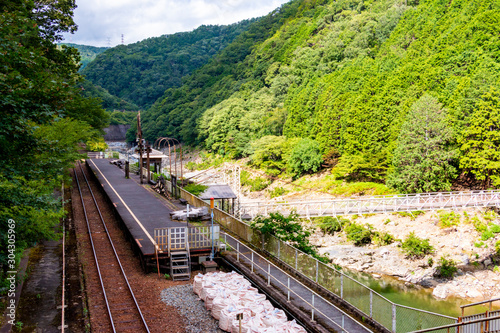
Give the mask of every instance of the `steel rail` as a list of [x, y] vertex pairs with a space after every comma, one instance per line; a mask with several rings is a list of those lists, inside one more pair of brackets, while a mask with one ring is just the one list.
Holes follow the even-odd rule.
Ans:
[[[89, 182], [82, 167], [80, 162], [78, 162], [78, 165], [84, 178], [91, 195], [96, 208], [107, 235], [107, 237], [113, 250], [114, 254], [127, 285], [136, 307], [141, 318], [142, 323], [144, 327], [148, 333], [150, 332], [141, 310], [137, 302], [136, 298], [130, 285], [127, 277], [113, 243], [108, 231], [106, 224], [102, 216], [102, 214], [94, 195]], [[116, 333], [116, 329], [113, 320], [110, 307], [105, 290], [104, 284], [103, 282], [99, 264], [97, 257], [91, 232], [90, 225], [86, 211], [85, 204], [83, 200], [83, 196], [77, 174], [75, 173], [75, 177], [77, 184], [81, 200], [90, 240], [93, 253], [99, 277], [100, 282], [103, 292], [107, 309], [108, 314], [110, 318], [112, 328], [114, 333]]]

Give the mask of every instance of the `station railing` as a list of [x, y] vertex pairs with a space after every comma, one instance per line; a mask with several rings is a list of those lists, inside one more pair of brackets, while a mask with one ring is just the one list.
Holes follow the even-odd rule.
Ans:
[[261, 215], [265, 216], [272, 212], [280, 212], [284, 214], [294, 212], [303, 217], [334, 216], [344, 215], [382, 213], [438, 210], [443, 209], [461, 209], [471, 207], [500, 207], [500, 190], [488, 190], [486, 191], [456, 192], [422, 193], [420, 194], [403, 194], [379, 196], [339, 199], [330, 199], [303, 201], [284, 201], [278, 202], [244, 203], [240, 204], [241, 214], [247, 214], [252, 218]]
[[[458, 318], [451, 317], [394, 303], [378, 293], [349, 276], [331, 266], [325, 264], [313, 257], [291, 246], [271, 235], [263, 235], [248, 224], [215, 207], [213, 211], [215, 221], [250, 244], [256, 249], [268, 253], [304, 276], [311, 281], [320, 285], [355, 307], [366, 316], [374, 320], [392, 332], [407, 332], [456, 323]], [[181, 188], [180, 194], [191, 206], [210, 208], [208, 203]]]

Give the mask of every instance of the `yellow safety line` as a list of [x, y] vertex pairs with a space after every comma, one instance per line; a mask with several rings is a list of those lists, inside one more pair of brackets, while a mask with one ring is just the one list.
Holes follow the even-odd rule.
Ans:
[[127, 209], [134, 219], [154, 245], [156, 247], [158, 246], [154, 240], [149, 233], [141, 223], [139, 220], [124, 201], [107, 179], [102, 172], [92, 160], [89, 161], [96, 167], [96, 168], [100, 173], [101, 175], [121, 201], [123, 204]]

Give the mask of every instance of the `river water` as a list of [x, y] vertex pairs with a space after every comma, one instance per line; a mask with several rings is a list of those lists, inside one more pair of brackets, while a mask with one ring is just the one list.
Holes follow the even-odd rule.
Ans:
[[[416, 285], [405, 283], [395, 278], [388, 276], [383, 276], [380, 278], [375, 278], [368, 274], [356, 272], [349, 272], [343, 269], [343, 272], [359, 281], [393, 302], [399, 304], [436, 313], [443, 314], [448, 316], [457, 317], [461, 315], [461, 310], [460, 306], [473, 303], [469, 300], [457, 297], [449, 297], [444, 300], [436, 299], [432, 294], [433, 288], [426, 288]], [[476, 306], [472, 311], [468, 309], [467, 314], [483, 312], [488, 310], [488, 305]], [[494, 309], [499, 309], [499, 307], [494, 307]]]

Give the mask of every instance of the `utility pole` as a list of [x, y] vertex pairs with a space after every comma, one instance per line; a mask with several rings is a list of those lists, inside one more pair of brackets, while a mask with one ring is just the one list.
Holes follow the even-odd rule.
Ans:
[[140, 112], [139, 110], [137, 117], [137, 139], [138, 143], [139, 159], [139, 167], [140, 183], [143, 184], [143, 143], [141, 125], [140, 116]]
[[150, 178], [151, 180], [150, 173], [150, 156], [151, 148], [150, 144], [146, 144], [146, 148], [147, 160], [146, 165], [147, 163], [147, 181], [149, 184]]

